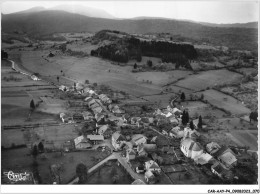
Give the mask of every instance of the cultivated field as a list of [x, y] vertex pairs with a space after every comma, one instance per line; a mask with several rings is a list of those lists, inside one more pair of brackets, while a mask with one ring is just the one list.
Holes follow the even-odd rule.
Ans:
[[205, 89], [208, 87], [212, 87], [218, 85], [225, 84], [223, 83], [228, 83], [237, 82], [241, 80], [242, 77], [243, 76], [237, 73], [231, 72], [227, 70], [211, 70], [209, 71], [201, 72], [197, 74], [193, 75], [190, 76], [183, 80], [181, 80], [175, 84], [178, 86], [179, 86], [197, 91]]
[[250, 109], [246, 108], [244, 104], [232, 97], [220, 92], [210, 89], [212, 90], [207, 90], [203, 92], [204, 96], [204, 100], [205, 99], [211, 104], [219, 108], [221, 108], [231, 112], [233, 114], [239, 115], [248, 114], [250, 113]]

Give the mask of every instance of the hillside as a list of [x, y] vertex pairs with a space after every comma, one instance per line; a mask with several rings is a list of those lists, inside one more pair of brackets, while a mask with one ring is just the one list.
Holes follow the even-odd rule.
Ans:
[[207, 42], [217, 45], [227, 46], [234, 49], [245, 50], [257, 50], [257, 29], [247, 28], [227, 28], [211, 27], [192, 22], [172, 20], [160, 19], [122, 20], [105, 19], [89, 17], [77, 14], [74, 14], [63, 11], [40, 11], [42, 12], [24, 13], [2, 15], [2, 31], [8, 33], [12, 33], [15, 31], [20, 31], [25, 33], [32, 37], [38, 37], [42, 35], [63, 32], [82, 32], [80, 31], [96, 32], [104, 29], [117, 30], [129, 33], [136, 33], [140, 34], [151, 33], [170, 33], [174, 35], [181, 35], [185, 37]]

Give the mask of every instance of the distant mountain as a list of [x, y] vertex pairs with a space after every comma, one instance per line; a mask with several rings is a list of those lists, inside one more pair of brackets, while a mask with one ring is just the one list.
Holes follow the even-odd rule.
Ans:
[[22, 11], [14, 13], [16, 14], [29, 13], [38, 12], [46, 10], [47, 9], [41, 6], [36, 6], [38, 7], [35, 7]]
[[253, 28], [257, 29], [258, 27], [258, 22], [252, 22], [244, 23], [240, 23], [224, 24], [216, 24], [203, 22], [199, 22], [200, 24], [213, 27], [218, 27], [233, 28]]
[[132, 18], [134, 20], [144, 20], [155, 19], [172, 20], [179, 21], [190, 22], [200, 24], [207, 26], [214, 27], [218, 27], [235, 28], [258, 28], [258, 22], [239, 23], [222, 24], [218, 24], [205, 22], [201, 22], [190, 20], [180, 19], [176, 19], [160, 17], [152, 17], [144, 16], [141, 16]]
[[20, 31], [26, 33], [31, 36], [38, 37], [42, 35], [63, 32], [83, 32], [81, 31], [96, 32], [105, 29], [116, 30], [131, 33], [145, 34], [146, 33], [170, 33], [173, 35], [179, 35], [196, 40], [207, 42], [217, 45], [222, 45], [238, 49], [257, 50], [257, 29], [247, 28], [224, 28], [207, 26], [197, 23], [186, 21], [159, 19], [120, 19], [120, 20], [89, 17], [78, 14], [74, 14], [63, 11], [46, 10], [38, 12], [18, 14], [8, 14], [2, 16], [2, 31], [4, 32], [11, 33], [15, 31]]
[[78, 14], [90, 17], [101, 18], [103, 18], [114, 19], [115, 17], [105, 11], [101, 9], [98, 9], [84, 6], [80, 5], [59, 5], [52, 8], [47, 9], [50, 10], [56, 10], [65, 11], [71, 13]]

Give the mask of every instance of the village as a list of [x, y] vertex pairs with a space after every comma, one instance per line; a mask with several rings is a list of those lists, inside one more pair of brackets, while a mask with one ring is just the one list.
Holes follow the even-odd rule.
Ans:
[[[184, 93], [175, 96], [169, 103], [166, 109], [162, 109], [151, 104], [141, 106], [143, 110], [141, 114], [131, 112], [131, 104], [123, 105], [120, 107], [118, 100], [113, 97], [107, 88], [100, 88], [97, 84], [83, 83], [75, 83], [71, 86], [61, 85], [59, 79], [56, 83], [60, 94], [65, 95], [68, 101], [69, 107], [66, 112], [60, 112], [59, 116], [61, 125], [70, 127], [77, 126], [79, 136], [73, 139], [69, 136], [66, 141], [61, 142], [58, 149], [43, 138], [39, 137], [35, 140], [30, 142], [29, 147], [33, 156], [39, 158], [46, 158], [47, 153], [58, 152], [63, 156], [69, 153], [82, 153], [84, 157], [88, 157], [88, 153], [95, 150], [106, 153], [104, 157], [97, 160], [95, 165], [88, 169], [88, 176], [95, 174], [108, 163], [111, 161], [116, 161], [117, 165], [124, 169], [125, 173], [129, 175], [130, 184], [192, 184], [239, 184], [247, 179], [248, 183], [257, 179], [251, 174], [257, 167], [257, 156], [248, 151], [248, 149], [224, 144], [219, 144], [209, 139], [202, 135], [203, 131], [208, 126], [204, 124], [201, 115], [196, 118], [190, 118], [188, 108], [178, 105], [185, 101]], [[54, 184], [87, 184], [80, 175], [71, 175], [65, 179], [70, 182], [61, 181], [65, 176], [62, 172], [62, 162], [50, 165], [51, 182]], [[120, 184], [119, 177], [114, 175], [112, 178], [114, 184]], [[32, 76], [31, 79], [37, 82], [39, 78]], [[32, 111], [38, 108], [32, 105]], [[78, 165], [85, 166], [83, 161]], [[245, 170], [241, 171], [242, 168], [252, 170]], [[76, 169], [76, 165], [72, 168]]]

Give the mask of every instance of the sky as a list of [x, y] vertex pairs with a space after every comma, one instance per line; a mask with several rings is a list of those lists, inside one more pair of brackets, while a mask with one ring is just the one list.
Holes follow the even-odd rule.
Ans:
[[42, 6], [46, 8], [50, 8], [59, 5], [67, 4], [74, 5], [72, 4], [101, 9], [118, 18], [130, 18], [142, 16], [159, 17], [190, 20], [203, 22], [218, 23], [243, 23], [255, 21], [258, 21], [259, 17], [259, 4], [258, 0], [247, 0], [241, 1], [227, 0], [193, 1], [157, 1], [117, 0], [80, 1], [16, 1], [8, 1], [2, 2], [1, 8], [1, 12], [5, 14], [21, 11], [37, 6]]

